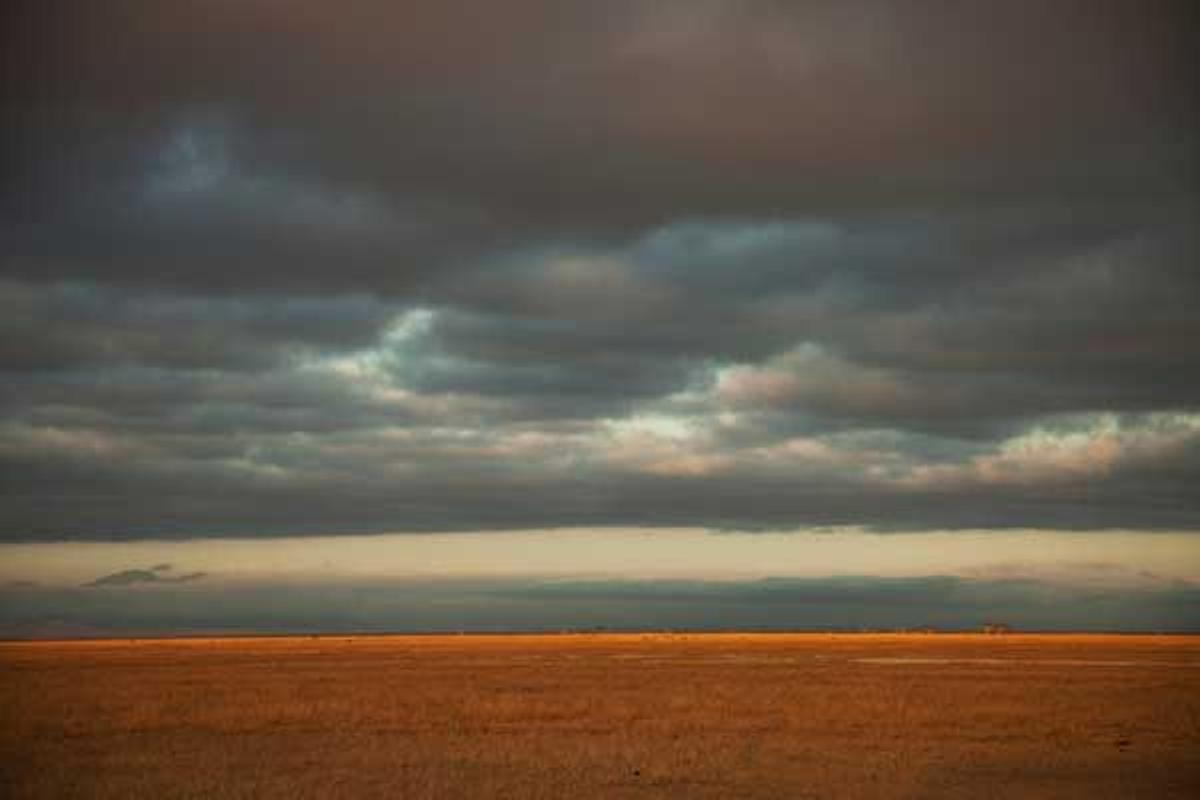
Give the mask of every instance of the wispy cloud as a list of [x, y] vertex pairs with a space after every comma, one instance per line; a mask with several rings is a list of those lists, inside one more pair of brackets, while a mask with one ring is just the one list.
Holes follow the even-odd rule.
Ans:
[[10, 580], [0, 583], [0, 589], [7, 590], [18, 590], [38, 588], [39, 584], [30, 580], [16, 579], [18, 580]]
[[124, 570], [104, 575], [82, 585], [87, 588], [125, 586], [146, 583], [182, 583], [194, 581], [206, 577], [207, 573], [203, 572], [194, 572], [177, 575], [164, 574], [172, 570], [171, 564], [157, 564], [149, 569], [134, 569]]

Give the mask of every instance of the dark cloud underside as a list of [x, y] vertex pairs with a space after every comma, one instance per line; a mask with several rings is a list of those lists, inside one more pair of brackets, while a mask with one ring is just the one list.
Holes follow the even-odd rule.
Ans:
[[1187, 2], [975, 2], [353, 3], [246, 2], [15, 3], [4, 10], [0, 214], [0, 537], [6, 540], [634, 524], [763, 527], [842, 523], [882, 527], [1200, 528], [1200, 313], [1195, 12]]

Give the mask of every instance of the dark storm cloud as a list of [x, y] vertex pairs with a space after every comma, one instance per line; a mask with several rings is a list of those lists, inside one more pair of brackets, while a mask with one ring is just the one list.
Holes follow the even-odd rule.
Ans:
[[473, 3], [167, 3], [124, 0], [97, 8], [22, 2], [4, 12], [4, 185], [0, 192], [0, 536], [6, 539], [625, 524], [1113, 527], [1200, 527], [1194, 492], [1200, 424], [1200, 314], [1193, 10], [1176, 2], [512, 3], [490, 10]]
[[[1188, 22], [1183, 3], [1123, 3], [809, 3], [517, 3], [484, 16], [470, 3], [360, 4], [336, 13], [321, 4], [222, 3], [195, 5], [128, 2], [85, 10], [26, 3], [10, 16], [10, 83], [5, 93], [17, 178], [8, 206], [17, 210], [15, 251], [48, 263], [13, 258], [16, 270], [240, 289], [252, 283], [404, 290], [442, 256], [555, 234], [606, 235], [693, 216], [860, 213], [885, 207], [1022, 202], [1031, 196], [1073, 203], [1103, 195], [1154, 200], [1179, 193], [1179, 168], [1192, 166]], [[301, 224], [304, 187], [335, 198], [356, 190], [389, 206], [416, 206], [419, 224], [341, 238]], [[145, 183], [174, 168], [192, 176], [159, 189], [199, 188], [169, 202], [145, 202]], [[235, 196], [214, 201], [205, 191], [224, 181]], [[328, 270], [322, 248], [337, 251], [341, 269]]]
[[16, 371], [139, 365], [181, 370], [203, 368], [240, 370], [266, 367], [287, 356], [308, 351], [350, 350], [371, 344], [394, 310], [371, 297], [357, 294], [328, 298], [274, 296], [218, 299], [124, 291], [96, 284], [49, 284], [4, 281], [0, 288], [0, 368]]
[[750, 529], [862, 523], [883, 530], [919, 530], [932, 528], [1195, 529], [1194, 487], [1200, 476], [1198, 437], [1172, 431], [1129, 455], [1097, 461], [1110, 443], [1088, 439], [1077, 450], [945, 460], [898, 467], [895, 479], [873, 477], [865, 471], [877, 463], [889, 465], [897, 456], [885, 451], [815, 453], [794, 458], [763, 450], [727, 455], [733, 462], [702, 475], [641, 462], [656, 455], [639, 447], [630, 463], [573, 452], [572, 438], [537, 431], [528, 445], [520, 435], [428, 433], [400, 436], [368, 430], [352, 435], [307, 441], [294, 434], [221, 443], [225, 450], [206, 456], [183, 449], [124, 453], [95, 442], [96, 451], [80, 455], [53, 451], [54, 442], [4, 458], [5, 504], [0, 517], [10, 540], [169, 537], [196, 535], [266, 536], [291, 533], [499, 529], [585, 525], [690, 525]]

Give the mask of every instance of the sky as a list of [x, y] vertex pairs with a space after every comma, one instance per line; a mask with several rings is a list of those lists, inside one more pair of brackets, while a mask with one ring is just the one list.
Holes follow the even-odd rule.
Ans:
[[1164, 0], [762, 2], [383, 2], [113, 0], [104, 4], [8, 3], [0, 32], [0, 580], [0, 636], [238, 631], [555, 629], [565, 627], [969, 627], [996, 620], [1043, 629], [1200, 630], [1200, 166], [1195, 5]]

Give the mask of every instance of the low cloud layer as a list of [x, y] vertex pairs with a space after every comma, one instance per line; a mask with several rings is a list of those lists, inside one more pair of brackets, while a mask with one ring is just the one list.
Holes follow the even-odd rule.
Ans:
[[[5, 180], [0, 197], [0, 533], [3, 541], [613, 526], [957, 528], [1200, 529], [1200, 296], [1194, 12], [1186, 2], [732, 3], [408, 3], [145, 3], [123, 0], [101, 12], [18, 2], [3, 24]], [[132, 570], [97, 579], [96, 586], [169, 581], [161, 572]]]
[[1193, 586], [1128, 587], [1067, 585], [1023, 579], [971, 580], [937, 575], [917, 578], [874, 578], [774, 579], [738, 582], [605, 580], [601, 581], [478, 580], [394, 581], [379, 583], [273, 585], [145, 591], [116, 587], [106, 590], [0, 589], [0, 636], [113, 635], [193, 632], [382, 632], [631, 629], [636, 630], [691, 629], [850, 630], [932, 626], [945, 630], [976, 630], [986, 622], [1001, 622], [1023, 630], [1142, 631], [1198, 631], [1200, 592]]
[[170, 584], [191, 582], [206, 577], [206, 572], [193, 572], [181, 574], [173, 574], [171, 564], [161, 564], [148, 569], [134, 569], [124, 570], [102, 576], [82, 585], [84, 588], [107, 587], [123, 587], [138, 584]]

